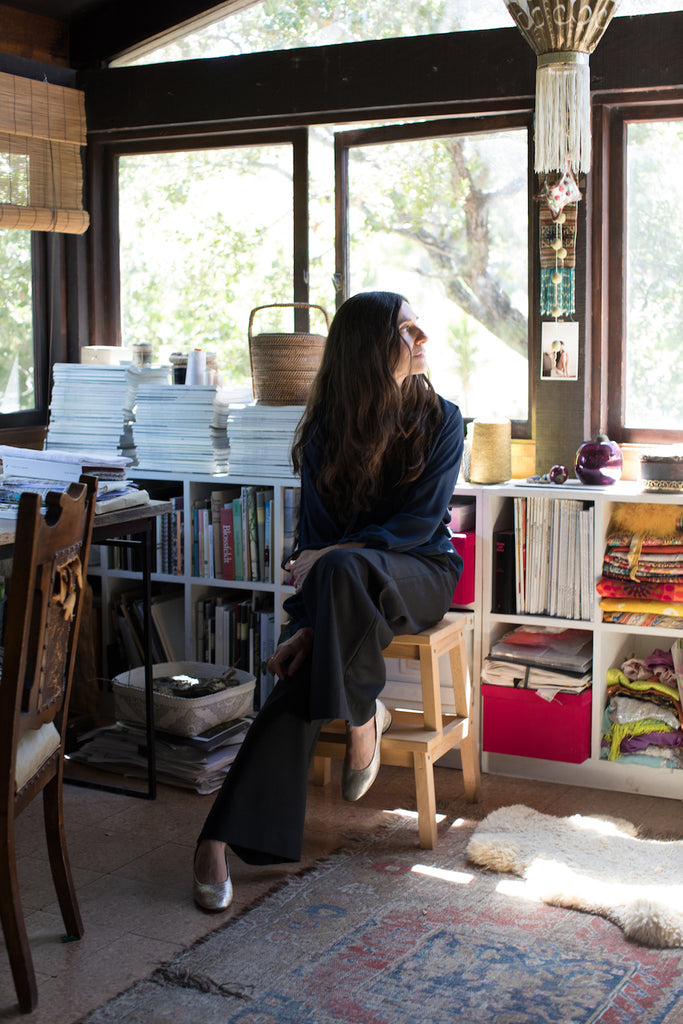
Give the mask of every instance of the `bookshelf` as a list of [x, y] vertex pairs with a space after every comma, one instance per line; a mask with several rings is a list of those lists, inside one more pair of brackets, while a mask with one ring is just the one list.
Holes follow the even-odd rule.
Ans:
[[[587, 631], [592, 637], [593, 655], [590, 709], [590, 755], [579, 763], [482, 751], [482, 767], [485, 772], [665, 797], [683, 798], [683, 770], [608, 761], [600, 758], [603, 713], [606, 703], [606, 673], [609, 668], [617, 667], [631, 654], [645, 658], [657, 647], [668, 649], [683, 633], [671, 628], [630, 626], [603, 622], [595, 585], [600, 576], [609, 520], [615, 502], [664, 503], [683, 506], [683, 496], [663, 493], [652, 494], [641, 492], [636, 484], [620, 483], [607, 487], [586, 487], [542, 486], [511, 483], [478, 488], [477, 550], [482, 562], [481, 601], [476, 610], [481, 638], [481, 659], [486, 658], [492, 644], [520, 624], [562, 627]], [[493, 612], [494, 533], [514, 526], [514, 499], [545, 499], [563, 503], [579, 500], [591, 510], [593, 551], [590, 607], [578, 618], [534, 614]], [[487, 710], [479, 700], [480, 723]]]
[[[248, 605], [260, 613], [256, 648], [252, 653], [252, 663], [276, 642], [284, 617], [282, 605], [287, 595], [293, 592], [280, 568], [286, 541], [285, 526], [290, 517], [286, 508], [289, 494], [298, 489], [298, 482], [292, 477], [245, 477], [140, 471], [134, 470], [128, 475], [155, 496], [159, 494], [174, 503], [175, 510], [157, 523], [157, 568], [153, 575], [153, 612], [170, 619], [175, 660], [221, 662], [220, 650], [227, 647], [226, 631], [221, 626], [226, 606]], [[205, 556], [201, 555], [198, 512], [210, 512], [212, 495], [233, 498], [248, 486], [268, 494], [273, 527], [269, 553], [269, 569], [261, 564], [254, 572], [255, 579], [245, 568], [242, 579], [225, 579], [215, 574], [219, 569], [212, 545], [210, 558], [206, 541]], [[104, 642], [117, 644], [116, 621], [112, 621], [109, 611], [112, 607], [127, 611], [127, 595], [139, 585], [139, 578], [134, 569], [111, 563], [111, 556], [101, 549], [97, 565], [91, 560], [90, 574], [99, 578]], [[205, 627], [209, 621], [214, 624], [209, 634]], [[210, 656], [208, 647], [212, 642], [214, 654]]]
[[[482, 769], [488, 773], [683, 799], [683, 771], [602, 760], [600, 754], [602, 716], [606, 701], [606, 669], [617, 666], [631, 653], [645, 657], [657, 647], [670, 648], [674, 640], [683, 637], [682, 630], [631, 626], [602, 622], [596, 585], [601, 569], [608, 522], [614, 502], [652, 502], [680, 504], [683, 515], [683, 496], [642, 493], [635, 484], [622, 483], [606, 488], [539, 486], [513, 481], [499, 485], [458, 484], [454, 493], [455, 502], [475, 505], [475, 534], [474, 601], [458, 606], [466, 617], [468, 658], [475, 689]], [[593, 682], [586, 705], [590, 732], [590, 756], [579, 762], [485, 751], [481, 742], [486, 711], [479, 684], [481, 666], [493, 643], [520, 624], [547, 625], [586, 630], [593, 639]], [[544, 614], [493, 611], [494, 535], [501, 530], [514, 528], [514, 501], [520, 498], [548, 499], [560, 503], [577, 500], [590, 512], [593, 561], [590, 570], [590, 601], [578, 618]], [[154, 573], [154, 591], [171, 591], [182, 599], [185, 658], [196, 661], [197, 601], [232, 596], [272, 600], [275, 639], [284, 620], [282, 603], [292, 591], [279, 570], [284, 551], [285, 501], [288, 489], [298, 487], [295, 477], [252, 474], [212, 476], [135, 471], [129, 474], [156, 496], [181, 498], [185, 510], [192, 509], [193, 502], [209, 499], [213, 490], [248, 485], [273, 489], [273, 547], [271, 559], [275, 571], [272, 581], [230, 581], [198, 575], [193, 572], [193, 535], [190, 521], [186, 516], [180, 540], [183, 562], [181, 571]], [[409, 707], [420, 680], [416, 664], [397, 660], [387, 662], [388, 674], [387, 686], [395, 688]], [[130, 586], [131, 572], [106, 567], [103, 554], [101, 567], [91, 570], [101, 578], [103, 612], [112, 596]]]

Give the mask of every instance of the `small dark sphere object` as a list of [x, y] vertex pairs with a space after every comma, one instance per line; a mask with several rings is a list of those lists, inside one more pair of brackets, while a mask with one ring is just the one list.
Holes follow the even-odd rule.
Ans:
[[560, 485], [566, 481], [568, 477], [568, 473], [566, 467], [562, 465], [554, 465], [549, 472], [549, 478], [552, 483]]

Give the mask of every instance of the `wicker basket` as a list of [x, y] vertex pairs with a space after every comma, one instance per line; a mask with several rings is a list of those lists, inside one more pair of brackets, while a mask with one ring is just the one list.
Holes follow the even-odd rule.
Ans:
[[321, 360], [326, 338], [322, 335], [298, 333], [286, 334], [265, 334], [251, 335], [255, 314], [261, 310], [271, 308], [301, 308], [318, 309], [323, 313], [329, 331], [330, 322], [328, 314], [323, 307], [306, 303], [276, 303], [257, 307], [251, 311], [248, 328], [249, 346], [254, 398], [260, 405], [305, 405], [312, 382], [317, 372]]

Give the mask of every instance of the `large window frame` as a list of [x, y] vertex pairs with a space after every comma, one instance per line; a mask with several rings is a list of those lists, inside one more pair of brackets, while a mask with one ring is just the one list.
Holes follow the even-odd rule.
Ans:
[[626, 161], [627, 131], [630, 124], [683, 118], [683, 89], [642, 93], [630, 102], [606, 98], [594, 103], [594, 170], [592, 186], [593, 233], [592, 246], [593, 271], [591, 290], [594, 300], [592, 312], [592, 377], [594, 383], [591, 406], [591, 419], [621, 444], [667, 444], [680, 440], [681, 431], [626, 427], [625, 422], [625, 381], [624, 339], [626, 316], [627, 172]]
[[[293, 182], [293, 302], [309, 302], [308, 267], [308, 139], [306, 129], [294, 128], [280, 131], [254, 132], [226, 132], [177, 137], [172, 140], [141, 140], [106, 143], [98, 142], [89, 146], [90, 178], [97, 188], [98, 198], [91, 221], [90, 302], [91, 335], [97, 338], [97, 344], [121, 345], [121, 310], [119, 232], [118, 163], [120, 156], [282, 144], [289, 144], [292, 148]], [[295, 330], [309, 331], [309, 310], [298, 308], [295, 312]]]
[[[282, 143], [291, 143], [293, 151], [294, 274], [292, 285], [292, 302], [310, 302], [309, 273], [308, 195], [308, 125], [280, 130], [210, 132], [196, 126], [196, 135], [177, 134], [171, 139], [96, 140], [89, 145], [89, 179], [93, 185], [95, 202], [91, 204], [90, 317], [92, 343], [121, 345], [121, 321], [118, 209], [118, 158], [123, 155]], [[356, 136], [366, 138], [369, 131], [377, 141], [425, 138], [446, 134], [462, 134], [525, 127], [528, 131], [530, 151], [533, 144], [533, 111], [516, 109], [512, 111], [484, 111], [437, 119], [428, 117], [418, 122], [405, 120], [381, 127], [360, 126], [336, 134], [349, 145]], [[534, 215], [533, 160], [529, 158], [528, 217], [529, 223], [528, 418], [512, 423], [512, 437], [531, 439], [537, 379], [539, 373], [536, 310], [538, 304], [537, 225]], [[344, 240], [348, 194], [339, 146], [335, 143], [335, 229], [337, 274], [344, 262], [347, 244]], [[309, 331], [309, 310], [296, 310], [295, 330]], [[344, 125], [335, 123], [335, 131]]]
[[51, 367], [53, 363], [67, 359], [66, 326], [66, 313], [68, 302], [64, 273], [66, 248], [63, 236], [44, 232], [31, 232], [33, 361], [34, 371], [34, 407], [30, 409], [0, 414], [0, 432], [46, 426], [48, 418]]
[[527, 418], [511, 421], [511, 433], [514, 438], [531, 438], [532, 418], [536, 394], [536, 380], [539, 374], [538, 354], [540, 346], [537, 342], [538, 318], [535, 312], [538, 307], [539, 281], [537, 253], [538, 232], [537, 219], [534, 215], [533, 138], [533, 116], [531, 112], [513, 112], [444, 118], [376, 127], [361, 127], [335, 133], [335, 231], [336, 261], [335, 276], [338, 283], [338, 304], [348, 297], [350, 272], [349, 204], [349, 151], [357, 146], [382, 145], [395, 142], [412, 141], [459, 135], [470, 135], [523, 128], [527, 130], [528, 148], [527, 172], [528, 234], [528, 310], [527, 351], [528, 355]]

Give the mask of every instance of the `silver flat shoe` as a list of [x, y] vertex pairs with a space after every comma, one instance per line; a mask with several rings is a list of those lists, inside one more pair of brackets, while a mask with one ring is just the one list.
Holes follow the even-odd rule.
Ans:
[[390, 727], [392, 719], [390, 713], [381, 701], [377, 698], [375, 716], [374, 716], [376, 736], [374, 753], [370, 762], [365, 768], [356, 770], [348, 768], [344, 765], [342, 772], [342, 796], [345, 801], [354, 802], [361, 798], [373, 784], [379, 771], [381, 739], [384, 732]]
[[216, 883], [203, 883], [198, 880], [193, 865], [193, 897], [196, 904], [204, 910], [213, 911], [225, 910], [233, 900], [233, 888], [231, 882], [226, 850], [226, 867], [228, 874], [227, 878], [224, 882]]

